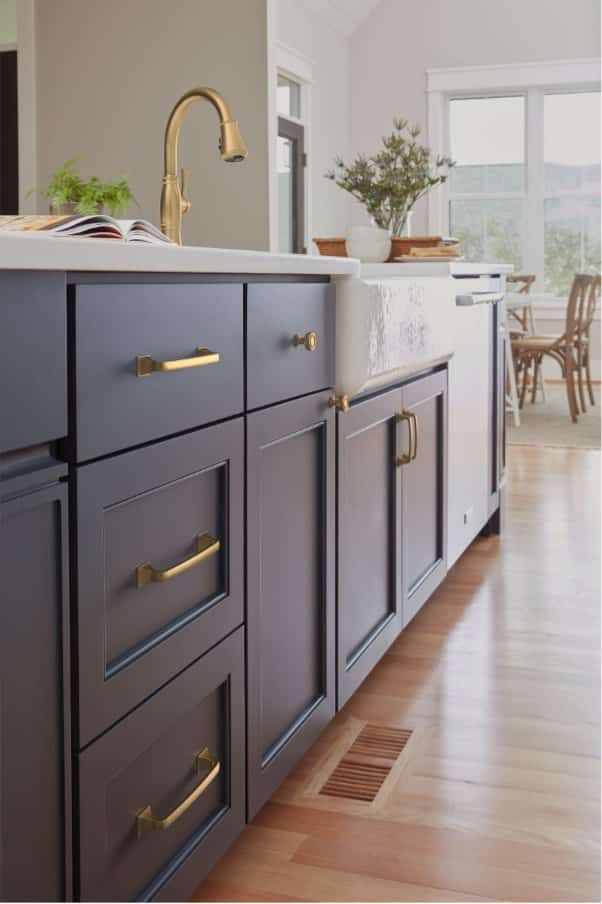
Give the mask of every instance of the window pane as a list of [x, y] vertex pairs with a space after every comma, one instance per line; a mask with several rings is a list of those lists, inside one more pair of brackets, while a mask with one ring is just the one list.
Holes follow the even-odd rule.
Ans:
[[450, 202], [450, 233], [459, 240], [462, 253], [471, 261], [487, 261], [513, 264], [518, 271], [522, 270], [522, 251], [524, 243], [524, 216], [523, 201], [519, 199], [506, 200], [500, 199], [478, 200], [465, 200], [455, 199]]
[[278, 75], [277, 92], [277, 111], [279, 115], [301, 118], [301, 86], [296, 82], [281, 75]]
[[489, 98], [473, 98], [452, 100], [449, 105], [450, 127], [450, 152], [457, 165], [450, 173], [450, 190], [455, 193], [496, 192], [522, 192], [524, 183], [525, 143], [525, 97], [493, 97]]
[[279, 252], [294, 252], [294, 213], [293, 208], [294, 200], [293, 187], [293, 142], [289, 139], [278, 135], [277, 156], [278, 202], [278, 229], [279, 235], [278, 246]]
[[544, 173], [546, 193], [569, 191], [583, 191], [600, 192], [600, 92], [571, 94], [549, 94], [544, 97]]
[[566, 197], [546, 198], [544, 220], [545, 261], [545, 291], [561, 297], [567, 297], [575, 273], [599, 271], [601, 254], [600, 231], [600, 195], [586, 198]]

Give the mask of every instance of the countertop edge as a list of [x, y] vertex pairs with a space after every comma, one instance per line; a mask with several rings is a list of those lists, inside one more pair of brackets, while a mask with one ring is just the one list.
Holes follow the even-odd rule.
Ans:
[[206, 274], [235, 274], [359, 276], [360, 264], [356, 259], [312, 255], [278, 254], [261, 251], [236, 250], [186, 246], [141, 245], [129, 244], [107, 239], [76, 239], [51, 236], [2, 234], [0, 238], [0, 270], [26, 270], [61, 271], [175, 273]]

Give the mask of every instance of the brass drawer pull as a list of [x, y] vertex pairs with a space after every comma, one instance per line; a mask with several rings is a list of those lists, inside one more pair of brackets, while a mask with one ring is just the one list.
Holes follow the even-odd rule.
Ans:
[[197, 545], [197, 552], [188, 558], [166, 570], [157, 570], [149, 563], [140, 564], [136, 569], [136, 586], [139, 588], [151, 582], [161, 582], [169, 580], [181, 574], [200, 563], [220, 550], [220, 541], [212, 537], [207, 531], [198, 535], [196, 539]]
[[148, 355], [138, 355], [136, 358], [136, 376], [139, 377], [148, 375], [157, 372], [170, 372], [188, 368], [205, 366], [210, 364], [219, 363], [220, 359], [220, 355], [205, 347], [197, 347], [194, 356], [188, 358], [160, 361], [154, 359]]
[[409, 448], [408, 452], [404, 453], [397, 457], [396, 462], [396, 466], [402, 466], [410, 463], [416, 458], [418, 449], [418, 425], [417, 418], [414, 412], [403, 410], [397, 417], [398, 422], [408, 421], [409, 437]]
[[419, 434], [418, 425], [418, 421], [417, 417], [415, 413], [411, 412], [411, 417], [413, 425], [414, 434], [413, 441], [413, 449], [412, 460], [416, 460], [418, 449], [418, 442]]
[[318, 334], [314, 331], [310, 331], [302, 336], [296, 333], [293, 339], [293, 345], [296, 347], [303, 347], [309, 351], [313, 351], [317, 348], [318, 340]]
[[206, 790], [220, 773], [221, 765], [217, 759], [210, 755], [207, 747], [195, 756], [195, 771], [200, 775], [204, 776], [201, 781], [184, 800], [179, 803], [168, 815], [162, 818], [153, 815], [151, 806], [147, 805], [137, 815], [136, 820], [138, 837], [148, 832], [163, 831], [168, 829], [185, 813]]

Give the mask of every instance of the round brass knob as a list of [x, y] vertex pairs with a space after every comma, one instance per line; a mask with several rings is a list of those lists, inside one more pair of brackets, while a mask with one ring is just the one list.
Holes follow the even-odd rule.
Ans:
[[318, 334], [314, 331], [310, 331], [302, 336], [296, 333], [292, 340], [295, 347], [303, 347], [309, 351], [313, 351], [316, 349], [318, 342]]

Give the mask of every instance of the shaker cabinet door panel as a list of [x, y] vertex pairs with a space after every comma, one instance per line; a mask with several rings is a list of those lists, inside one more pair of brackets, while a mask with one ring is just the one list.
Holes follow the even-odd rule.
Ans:
[[409, 383], [403, 390], [403, 407], [405, 415], [402, 427], [403, 445], [412, 459], [401, 467], [403, 483], [403, 561], [404, 584], [403, 620], [404, 626], [410, 621], [446, 575], [445, 533], [447, 523], [446, 494], [447, 472], [447, 371], [441, 371]]
[[77, 607], [78, 611], [79, 732], [78, 744], [81, 748], [243, 622], [243, 539], [244, 423], [240, 418], [79, 468], [76, 476], [78, 525]]
[[394, 389], [353, 405], [349, 411], [338, 415], [338, 609], [338, 707], [342, 706], [380, 658], [401, 629], [401, 473], [396, 464], [398, 426], [397, 419], [402, 407], [401, 389]]
[[317, 736], [334, 712], [334, 490], [334, 412], [327, 407], [328, 394], [320, 393], [248, 416], [247, 424], [248, 679], [248, 808], [250, 817], [258, 810]]
[[174, 679], [77, 757], [79, 834], [78, 892], [81, 901], [188, 900], [195, 888], [239, 833], [244, 823], [244, 629], [240, 628]]
[[64, 707], [68, 706], [67, 669], [67, 488], [58, 484], [0, 504], [0, 570], [2, 574], [2, 592], [0, 598], [0, 901], [64, 901], [70, 896], [70, 848], [68, 771], [69, 741], [64, 722]]

